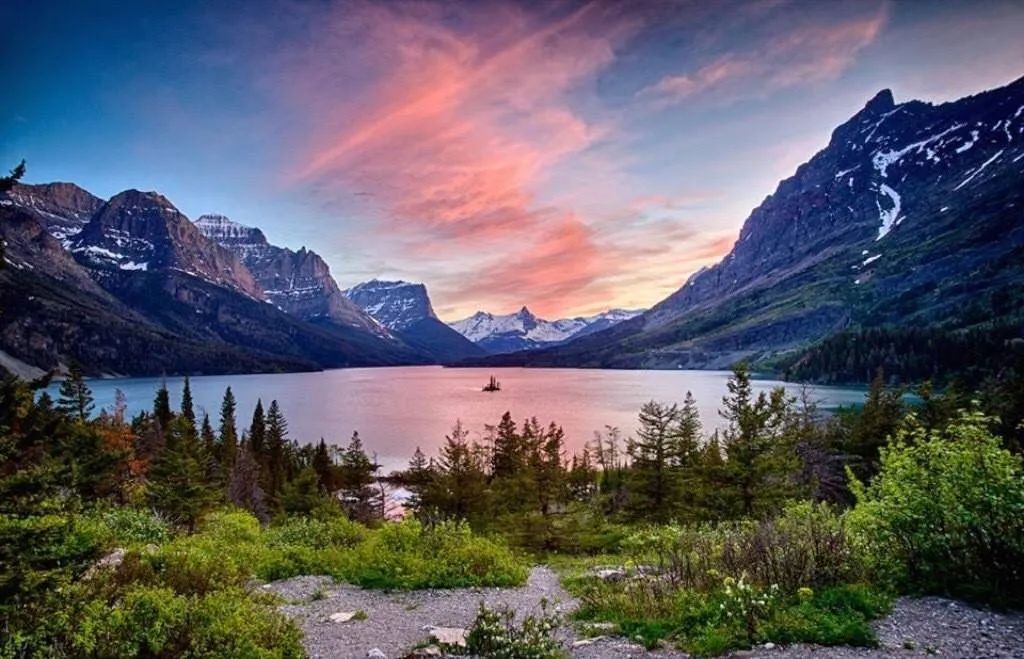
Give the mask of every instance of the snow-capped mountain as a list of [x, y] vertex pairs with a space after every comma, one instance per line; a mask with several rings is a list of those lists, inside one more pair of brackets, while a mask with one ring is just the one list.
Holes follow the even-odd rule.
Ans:
[[250, 272], [232, 252], [205, 238], [189, 220], [167, 199], [158, 193], [128, 190], [115, 195], [98, 209], [87, 224], [69, 240], [68, 247], [78, 261], [93, 269], [138, 271], [157, 270], [177, 270], [238, 291], [256, 299], [263, 299], [263, 293]]
[[788, 177], [748, 216], [731, 251], [718, 263], [690, 276], [683, 286], [640, 317], [570, 344], [500, 362], [515, 365], [650, 368], [723, 368], [742, 359], [755, 360], [798, 351], [839, 331], [890, 327], [934, 328], [951, 331], [1019, 324], [1024, 269], [1024, 77], [1007, 86], [937, 105], [913, 100], [897, 104], [890, 90], [882, 90], [832, 133], [829, 143]]
[[393, 330], [403, 330], [416, 322], [425, 318], [437, 319], [424, 284], [401, 281], [383, 281], [374, 279], [357, 285], [343, 291], [346, 297], [358, 305], [375, 319], [386, 327]]
[[330, 272], [329, 266], [318, 254], [303, 247], [297, 251], [270, 244], [260, 229], [235, 222], [223, 215], [206, 213], [196, 220], [195, 225], [205, 236], [237, 255], [253, 274], [267, 299], [280, 309], [305, 320], [329, 320], [380, 335], [388, 334], [381, 326], [345, 297]]
[[72, 183], [55, 182], [42, 184], [17, 184], [10, 193], [8, 203], [32, 210], [44, 223], [47, 231], [65, 245], [89, 222], [95, 212], [103, 205], [105, 201]]
[[614, 309], [588, 317], [578, 317], [549, 321], [537, 317], [525, 306], [516, 313], [504, 315], [496, 315], [481, 311], [468, 318], [450, 323], [451, 327], [471, 341], [492, 353], [502, 353], [529, 350], [555, 345], [611, 326], [640, 314], [644, 310], [632, 310]]
[[438, 319], [433, 309], [426, 287], [421, 283], [398, 281], [383, 281], [375, 279], [355, 286], [343, 292], [347, 297], [385, 327], [392, 331], [406, 343], [427, 352], [439, 361], [448, 362], [484, 355], [483, 350]]

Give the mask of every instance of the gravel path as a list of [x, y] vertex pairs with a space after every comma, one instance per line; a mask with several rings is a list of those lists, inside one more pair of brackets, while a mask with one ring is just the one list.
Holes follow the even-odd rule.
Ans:
[[[428, 640], [430, 626], [464, 628], [471, 624], [481, 601], [492, 607], [506, 604], [521, 616], [538, 611], [543, 598], [567, 612], [576, 603], [561, 586], [557, 575], [546, 567], [534, 567], [524, 587], [392, 592], [372, 591], [336, 583], [329, 577], [302, 576], [265, 585], [266, 589], [281, 596], [287, 602], [281, 610], [298, 621], [304, 632], [306, 650], [313, 659], [362, 659], [375, 647], [390, 659], [404, 657], [414, 647]], [[1017, 612], [999, 614], [940, 598], [899, 598], [890, 615], [874, 624], [881, 646], [874, 649], [845, 647], [827, 648], [815, 646], [759, 647], [729, 656], [772, 659], [851, 658], [876, 658], [937, 656], [963, 658], [1024, 658], [1024, 614]], [[573, 630], [563, 629], [563, 640], [571, 646], [574, 659], [605, 659], [635, 657], [686, 658], [686, 654], [670, 649], [649, 652], [620, 638], [603, 638], [578, 642]], [[364, 612], [367, 617], [335, 623], [329, 616], [349, 613]]]

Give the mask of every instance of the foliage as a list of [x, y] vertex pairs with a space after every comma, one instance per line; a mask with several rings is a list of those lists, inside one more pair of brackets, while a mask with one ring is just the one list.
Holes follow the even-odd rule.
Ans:
[[518, 626], [515, 620], [515, 612], [509, 608], [491, 609], [481, 603], [476, 619], [468, 631], [466, 648], [445, 648], [449, 651], [497, 659], [560, 659], [568, 654], [553, 634], [560, 624], [560, 616], [548, 612], [548, 602], [542, 601], [540, 615], [527, 615]]
[[850, 517], [865, 557], [876, 573], [889, 577], [896, 586], [915, 590], [1021, 603], [1024, 599], [1024, 480], [1020, 457], [1007, 452], [989, 429], [989, 420], [977, 412], [965, 413], [946, 429], [926, 430], [911, 418], [881, 455], [881, 471], [868, 486], [856, 481], [854, 489], [858, 502]]
[[239, 589], [220, 590], [196, 597], [183, 596], [167, 587], [131, 587], [109, 602], [99, 599], [91, 601], [85, 606], [71, 642], [76, 653], [92, 656], [110, 656], [211, 657], [216, 656], [278, 658], [304, 657], [299, 630], [281, 614]]

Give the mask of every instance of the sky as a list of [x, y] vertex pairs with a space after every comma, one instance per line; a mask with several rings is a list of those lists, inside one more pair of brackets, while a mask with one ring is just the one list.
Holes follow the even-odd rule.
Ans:
[[506, 314], [525, 305], [546, 318], [650, 306], [680, 287], [691, 273], [728, 253], [745, 218], [783, 179], [827, 144], [831, 132], [883, 88], [891, 88], [898, 102], [914, 99], [941, 102], [1008, 83], [1024, 74], [1024, 2], [1010, 1], [660, 1], [600, 2], [254, 0], [247, 2], [9, 2], [1, 6], [0, 163], [27, 159], [27, 182], [73, 181], [105, 199], [127, 188], [160, 191], [191, 219], [214, 211], [262, 229], [275, 245], [312, 248], [324, 257], [342, 288], [374, 277], [425, 282], [439, 316], [452, 321], [480, 310]]

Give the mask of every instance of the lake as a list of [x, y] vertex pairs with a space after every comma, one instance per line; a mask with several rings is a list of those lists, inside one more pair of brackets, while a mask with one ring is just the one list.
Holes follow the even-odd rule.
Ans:
[[[248, 427], [257, 398], [262, 398], [265, 408], [276, 398], [289, 423], [289, 436], [304, 443], [326, 439], [329, 444], [346, 445], [354, 431], [358, 431], [369, 454], [375, 453], [386, 471], [405, 467], [416, 447], [433, 456], [456, 420], [461, 420], [473, 440], [482, 437], [485, 424], [496, 424], [506, 409], [518, 420], [535, 415], [544, 425], [553, 420], [565, 429], [568, 454], [579, 450], [607, 425], [620, 427], [624, 437], [634, 431], [638, 409], [645, 401], [680, 402], [688, 389], [697, 399], [706, 434], [722, 424], [717, 412], [726, 390], [728, 371], [668, 371], [564, 369], [467, 369], [426, 366], [328, 370], [323, 372], [193, 377], [191, 384], [198, 417], [207, 411], [216, 429], [222, 395], [230, 385], [238, 402], [238, 431]], [[118, 378], [89, 380], [98, 412], [101, 407], [112, 408], [116, 388], [125, 392], [130, 414], [149, 408], [163, 378]], [[863, 402], [864, 389], [810, 386], [811, 395], [824, 409]], [[173, 407], [179, 407], [182, 377], [166, 377]], [[502, 390], [491, 394], [480, 391], [492, 373], [501, 382]], [[785, 383], [757, 379], [755, 389], [766, 390]], [[49, 392], [56, 398], [59, 384], [52, 384]], [[796, 395], [799, 385], [784, 384]]]

